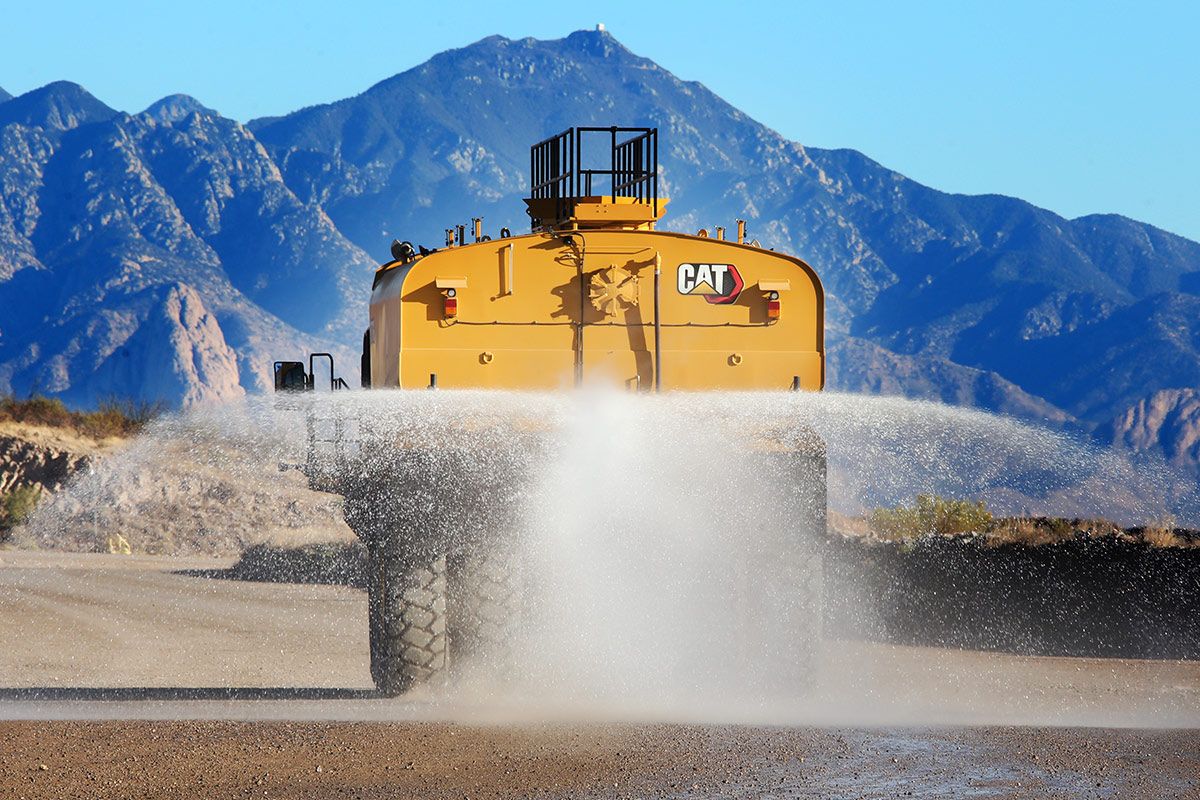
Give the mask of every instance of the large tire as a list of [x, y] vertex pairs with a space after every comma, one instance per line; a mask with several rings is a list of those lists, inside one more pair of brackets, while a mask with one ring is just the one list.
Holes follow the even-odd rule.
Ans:
[[511, 676], [520, 663], [517, 638], [522, 631], [523, 605], [525, 601], [519, 560], [513, 550], [502, 547], [498, 544], [491, 547], [473, 547], [451, 560], [449, 594], [451, 604], [449, 611], [450, 632], [456, 659], [469, 659], [487, 668], [492, 677]]
[[391, 697], [441, 676], [448, 664], [446, 560], [444, 556], [408, 559], [385, 556], [376, 550], [371, 555], [368, 585], [371, 676], [380, 692]]

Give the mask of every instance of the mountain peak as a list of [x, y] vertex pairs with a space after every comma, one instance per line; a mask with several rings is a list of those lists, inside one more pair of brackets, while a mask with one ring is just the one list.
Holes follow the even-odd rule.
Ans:
[[0, 87], [0, 103], [6, 102], [8, 100], [12, 99], [13, 95]]
[[577, 30], [560, 39], [541, 39], [530, 37], [511, 39], [499, 34], [492, 34], [458, 50], [446, 51], [450, 53], [461, 53], [476, 54], [481, 50], [492, 50], [517, 45], [529, 48], [547, 48], [552, 51], [556, 50], [602, 56], [607, 56], [619, 51], [629, 52], [602, 24], [595, 28]]
[[173, 124], [195, 113], [207, 116], [216, 116], [217, 112], [205, 106], [193, 97], [185, 94], [173, 94], [162, 98], [148, 106], [142, 113], [155, 119], [163, 124]]
[[598, 25], [595, 29], [584, 29], [575, 31], [568, 35], [565, 40], [566, 44], [580, 51], [594, 55], [607, 56], [619, 50], [624, 52], [626, 48], [602, 25]]
[[16, 123], [60, 131], [70, 130], [81, 125], [108, 120], [118, 113], [96, 98], [80, 85], [69, 81], [56, 81], [7, 101], [0, 110], [0, 125]]

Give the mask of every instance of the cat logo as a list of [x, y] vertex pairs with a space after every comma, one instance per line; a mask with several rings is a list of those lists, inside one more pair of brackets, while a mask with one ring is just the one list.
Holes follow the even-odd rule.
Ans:
[[731, 264], [702, 264], [684, 263], [679, 265], [677, 275], [678, 292], [687, 295], [701, 295], [711, 304], [728, 304], [736, 300], [744, 285], [743, 279], [736, 267]]

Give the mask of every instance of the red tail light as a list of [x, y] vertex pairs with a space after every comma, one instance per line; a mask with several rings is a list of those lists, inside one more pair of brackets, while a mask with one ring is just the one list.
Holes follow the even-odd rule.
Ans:
[[780, 300], [776, 299], [770, 299], [767, 304], [767, 318], [772, 321], [780, 319], [781, 307]]
[[448, 319], [457, 317], [458, 309], [458, 301], [454, 289], [448, 289], [444, 301], [444, 316]]

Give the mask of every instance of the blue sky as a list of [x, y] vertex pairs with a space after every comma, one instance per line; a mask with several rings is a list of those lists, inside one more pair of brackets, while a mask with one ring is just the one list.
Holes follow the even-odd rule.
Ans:
[[684, 79], [700, 81], [743, 110], [786, 136], [812, 146], [855, 148], [919, 181], [950, 192], [1014, 194], [1070, 217], [1097, 212], [1120, 212], [1200, 241], [1200, 3], [1019, 2], [835, 3], [696, 2], [681, 4], [638, 2], [505, 4], [360, 2], [268, 2], [212, 0], [204, 3], [76, 2], [10, 4], [0, 14], [6, 32], [0, 55], [0, 86], [16, 94], [59, 78], [79, 82], [110, 105], [134, 112], [167, 93], [186, 92], [229, 116], [244, 120], [352, 95], [445, 49], [461, 46], [491, 34], [556, 38], [601, 22], [632, 51], [651, 58]]

